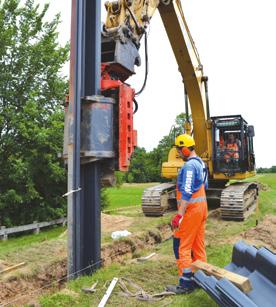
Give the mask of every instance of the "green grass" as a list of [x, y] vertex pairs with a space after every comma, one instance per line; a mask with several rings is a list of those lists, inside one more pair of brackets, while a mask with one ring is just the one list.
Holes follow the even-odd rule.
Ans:
[[[172, 240], [169, 240], [147, 251], [148, 254], [154, 251], [158, 254], [157, 258], [151, 260], [146, 262], [138, 263], [113, 264], [96, 272], [93, 276], [88, 276], [80, 278], [67, 284], [67, 296], [62, 291], [53, 295], [46, 295], [41, 298], [40, 302], [41, 306], [47, 307], [54, 306], [68, 306], [68, 301], [73, 306], [97, 306], [104, 294], [106, 289], [105, 285], [115, 277], [122, 277], [130, 279], [145, 290], [149, 294], [159, 293], [163, 291], [165, 286], [169, 284], [176, 284], [178, 280], [177, 275], [177, 271], [174, 259], [172, 255]], [[158, 302], [152, 303], [153, 306], [188, 306], [208, 307], [217, 306], [203, 290], [197, 290], [189, 296], [172, 296]], [[220, 266], [224, 266], [231, 261], [232, 245], [223, 244], [212, 248], [207, 248], [208, 258], [210, 262]], [[127, 298], [123, 297], [119, 286], [116, 286], [112, 294], [108, 303], [109, 306], [148, 306], [149, 303], [136, 300], [135, 298]], [[86, 294], [81, 291], [81, 288], [89, 287], [98, 280], [97, 292], [93, 294]]]
[[150, 183], [146, 184], [123, 184], [121, 187], [117, 188], [109, 188], [107, 189], [107, 193], [110, 204], [106, 210], [106, 211], [124, 207], [137, 206], [141, 205], [141, 200], [144, 189], [149, 187], [155, 185], [154, 183]]
[[38, 244], [42, 242], [51, 240], [56, 239], [59, 235], [65, 231], [65, 227], [55, 227], [49, 230], [43, 230], [38, 234], [37, 235], [33, 234], [26, 235], [18, 237], [11, 237], [6, 241], [0, 241], [0, 259], [5, 257], [8, 254], [21, 251], [26, 248], [28, 248], [32, 245], [34, 244]]
[[258, 181], [264, 185], [266, 185], [263, 187], [268, 189], [264, 191], [261, 191], [260, 196], [260, 208], [261, 216], [263, 216], [266, 214], [271, 214], [276, 215], [276, 174], [264, 174], [266, 175], [261, 175], [257, 177]]
[[[67, 301], [72, 306], [97, 306], [104, 294], [106, 289], [104, 285], [115, 277], [124, 277], [130, 279], [145, 290], [147, 293], [151, 294], [163, 292], [165, 285], [177, 283], [177, 269], [173, 257], [169, 256], [172, 252], [172, 240], [164, 242], [157, 247], [147, 251], [149, 253], [155, 250], [158, 254], [158, 258], [147, 262], [137, 263], [113, 264], [96, 272], [93, 276], [83, 277], [71, 282], [67, 284], [68, 293], [65, 298], [62, 292], [52, 295], [47, 295], [41, 298], [40, 302], [41, 306], [67, 306]], [[169, 297], [161, 301], [150, 304], [156, 306], [163, 306], [163, 304], [174, 306], [197, 306], [201, 307], [206, 306], [217, 306], [202, 290], [197, 290], [191, 296]], [[120, 287], [116, 286], [108, 302], [108, 306], [148, 306], [148, 302], [139, 301], [134, 298], [127, 298], [121, 295]], [[93, 294], [85, 294], [80, 289], [84, 287], [89, 287], [98, 280], [97, 292]], [[226, 261], [223, 248], [221, 255], [219, 248], [216, 255], [221, 257], [226, 264]]]

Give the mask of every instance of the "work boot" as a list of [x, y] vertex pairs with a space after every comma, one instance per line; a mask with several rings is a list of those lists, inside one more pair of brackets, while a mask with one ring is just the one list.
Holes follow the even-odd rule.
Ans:
[[202, 288], [196, 283], [194, 279], [192, 279], [192, 284], [193, 290], [198, 289]]
[[185, 268], [187, 269], [183, 269], [183, 274], [179, 279], [179, 285], [176, 286], [172, 285], [167, 286], [166, 289], [168, 291], [173, 292], [177, 294], [187, 294], [191, 293], [194, 289], [195, 288], [194, 285], [195, 283], [193, 279], [192, 280], [193, 275], [192, 270], [189, 268]]
[[196, 289], [200, 289], [201, 288], [196, 282], [194, 277], [194, 273], [192, 273], [191, 278], [191, 287], [195, 290]]

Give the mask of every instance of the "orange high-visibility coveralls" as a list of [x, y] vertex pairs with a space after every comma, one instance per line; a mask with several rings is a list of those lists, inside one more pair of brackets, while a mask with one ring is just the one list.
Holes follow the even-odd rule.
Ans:
[[230, 158], [239, 159], [239, 152], [238, 154], [239, 149], [238, 144], [234, 143], [230, 143], [226, 145], [226, 149], [229, 150], [224, 156], [225, 160], [230, 160]]
[[[197, 260], [200, 260], [206, 262], [207, 260], [205, 248], [205, 227], [208, 211], [204, 184], [202, 184], [198, 191], [194, 192], [187, 206], [186, 211], [180, 224], [179, 229], [174, 232], [174, 251], [178, 268], [179, 276], [182, 276], [184, 269], [191, 269], [191, 263]], [[181, 193], [177, 190], [177, 200], [181, 200]]]

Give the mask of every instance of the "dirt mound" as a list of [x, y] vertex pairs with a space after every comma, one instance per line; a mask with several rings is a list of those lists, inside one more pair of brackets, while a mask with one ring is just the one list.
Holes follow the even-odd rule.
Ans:
[[143, 237], [135, 236], [131, 236], [127, 238], [120, 240], [114, 242], [114, 243], [104, 246], [101, 251], [103, 261], [103, 265], [107, 265], [113, 262], [119, 262], [123, 261], [127, 257], [132, 257], [134, 252], [143, 248], [147, 246], [152, 246], [170, 238], [172, 234], [171, 229], [169, 225], [163, 225], [154, 230], [148, 231]]
[[258, 182], [258, 186], [260, 191], [270, 191], [271, 189], [269, 186], [269, 185], [262, 183]]
[[221, 219], [221, 212], [220, 208], [217, 209], [209, 210], [208, 215], [208, 219], [212, 219], [219, 220]]
[[242, 234], [242, 238], [254, 245], [258, 246], [264, 246], [275, 252], [276, 252], [276, 216], [270, 216], [270, 215], [265, 217], [263, 221], [257, 226], [249, 230]]
[[[52, 283], [56, 281], [55, 286], [56, 287], [60, 285], [66, 281], [66, 279], [62, 279], [67, 275], [67, 264], [66, 259], [53, 264], [41, 271], [36, 275], [28, 278], [28, 277], [25, 278], [13, 276], [9, 280], [4, 282], [0, 281], [0, 303], [4, 303], [11, 302], [11, 306], [21, 306], [29, 302], [30, 296], [34, 291], [37, 296], [42, 292], [43, 287], [43, 292], [49, 288], [53, 287]], [[64, 280], [59, 281], [61, 279]]]
[[117, 215], [111, 215], [102, 213], [101, 216], [102, 228], [104, 232], [110, 232], [127, 229], [133, 223], [134, 219], [130, 217]]

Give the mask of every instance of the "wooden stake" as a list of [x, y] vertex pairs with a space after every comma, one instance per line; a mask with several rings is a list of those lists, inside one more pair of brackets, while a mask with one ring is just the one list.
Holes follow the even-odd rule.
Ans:
[[204, 271], [207, 275], [212, 275], [218, 278], [218, 279], [225, 278], [227, 279], [234, 284], [240, 289], [244, 292], [247, 293], [251, 291], [252, 287], [248, 278], [240, 275], [215, 266], [198, 260], [193, 263], [192, 262], [192, 267], [196, 270], [200, 270]]
[[257, 194], [256, 207], [256, 226], [258, 226], [260, 214], [259, 205], [259, 197]]
[[25, 265], [27, 263], [23, 262], [18, 264], [17, 264], [9, 267], [1, 271], [0, 270], [0, 274], [8, 273], [9, 272], [17, 269]]

